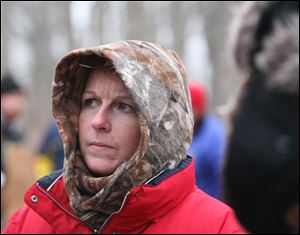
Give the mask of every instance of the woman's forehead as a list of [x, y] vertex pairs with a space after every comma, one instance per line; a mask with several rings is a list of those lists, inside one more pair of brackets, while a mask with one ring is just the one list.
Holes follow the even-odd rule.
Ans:
[[112, 71], [105, 69], [105, 70], [98, 68], [91, 73], [87, 82], [85, 88], [84, 92], [92, 92], [99, 93], [97, 92], [106, 93], [106, 92], [113, 93], [117, 93], [119, 96], [130, 97], [128, 90], [124, 83], [118, 74]]

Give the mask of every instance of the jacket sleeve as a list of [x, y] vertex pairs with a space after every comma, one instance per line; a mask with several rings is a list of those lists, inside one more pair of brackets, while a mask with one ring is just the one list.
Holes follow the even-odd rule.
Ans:
[[52, 233], [52, 229], [50, 225], [41, 217], [27, 205], [24, 205], [14, 213], [6, 225], [2, 232], [2, 234], [22, 234], [35, 233], [46, 234], [50, 234]]

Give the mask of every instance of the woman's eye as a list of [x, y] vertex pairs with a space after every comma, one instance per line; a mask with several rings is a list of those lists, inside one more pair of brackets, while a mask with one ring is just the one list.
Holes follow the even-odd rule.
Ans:
[[93, 107], [97, 106], [97, 102], [96, 99], [90, 98], [91, 99], [86, 99], [83, 101], [83, 105], [87, 107]]
[[119, 109], [125, 112], [135, 112], [135, 109], [129, 105], [124, 103], [120, 103], [118, 106], [118, 110]]

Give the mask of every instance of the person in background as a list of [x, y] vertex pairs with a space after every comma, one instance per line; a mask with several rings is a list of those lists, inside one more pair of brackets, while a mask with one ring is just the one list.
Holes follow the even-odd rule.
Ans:
[[195, 121], [192, 142], [188, 151], [189, 154], [194, 157], [195, 165], [195, 169], [196, 183], [198, 187], [210, 195], [221, 200], [222, 195], [221, 184], [221, 167], [225, 149], [226, 142], [225, 137], [225, 129], [223, 123], [214, 115], [207, 112], [208, 102], [208, 96], [205, 87], [200, 82], [190, 81], [189, 86], [192, 104], [194, 120]]
[[23, 88], [12, 75], [6, 74], [1, 79], [1, 227], [5, 224], [8, 219], [17, 208], [23, 204], [23, 196], [28, 186], [34, 182], [33, 167], [34, 164], [33, 153], [26, 142], [25, 130], [21, 124], [22, 119], [22, 115], [26, 107], [26, 96]]
[[3, 233], [156, 233], [244, 233], [243, 229], [237, 222], [231, 209], [225, 204], [209, 196], [195, 186], [193, 158], [187, 156], [187, 149], [192, 139], [193, 119], [186, 73], [183, 65], [176, 53], [153, 43], [131, 40], [89, 48], [77, 49], [64, 56], [57, 66], [52, 90], [53, 114], [64, 143], [65, 157], [64, 169], [38, 180], [25, 194], [25, 204], [13, 215]]
[[260, 2], [247, 2], [239, 9], [231, 35], [235, 61], [245, 80], [231, 118], [231, 131], [227, 154], [224, 167], [224, 185], [226, 202], [233, 207], [238, 218], [248, 231], [261, 234], [270, 233], [286, 234], [291, 233], [299, 233], [299, 1], [278, 1]]
[[23, 140], [24, 134], [22, 128], [18, 122], [21, 114], [23, 113], [25, 102], [24, 94], [19, 83], [15, 80], [11, 74], [5, 74], [1, 79], [1, 189], [5, 185], [6, 181], [5, 160], [4, 152], [5, 147], [4, 145], [9, 142], [19, 142]]
[[17, 122], [24, 110], [25, 106], [25, 96], [23, 90], [19, 84], [10, 74], [5, 74], [1, 79], [1, 142], [10, 141], [20, 141], [24, 138], [24, 133], [18, 122]]

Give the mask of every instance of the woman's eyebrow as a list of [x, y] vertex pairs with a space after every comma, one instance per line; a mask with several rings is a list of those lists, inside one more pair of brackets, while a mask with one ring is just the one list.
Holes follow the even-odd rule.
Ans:
[[133, 98], [129, 95], [117, 95], [113, 97], [116, 99], [128, 99], [133, 100]]
[[[112, 97], [115, 99], [124, 99], [133, 100], [133, 98], [128, 94], [118, 94]], [[83, 92], [83, 95], [87, 94], [91, 94], [97, 96], [97, 93], [95, 91], [87, 90]]]
[[96, 95], [96, 92], [88, 90], [86, 90], [83, 92], [83, 96], [85, 94], [89, 94]]

